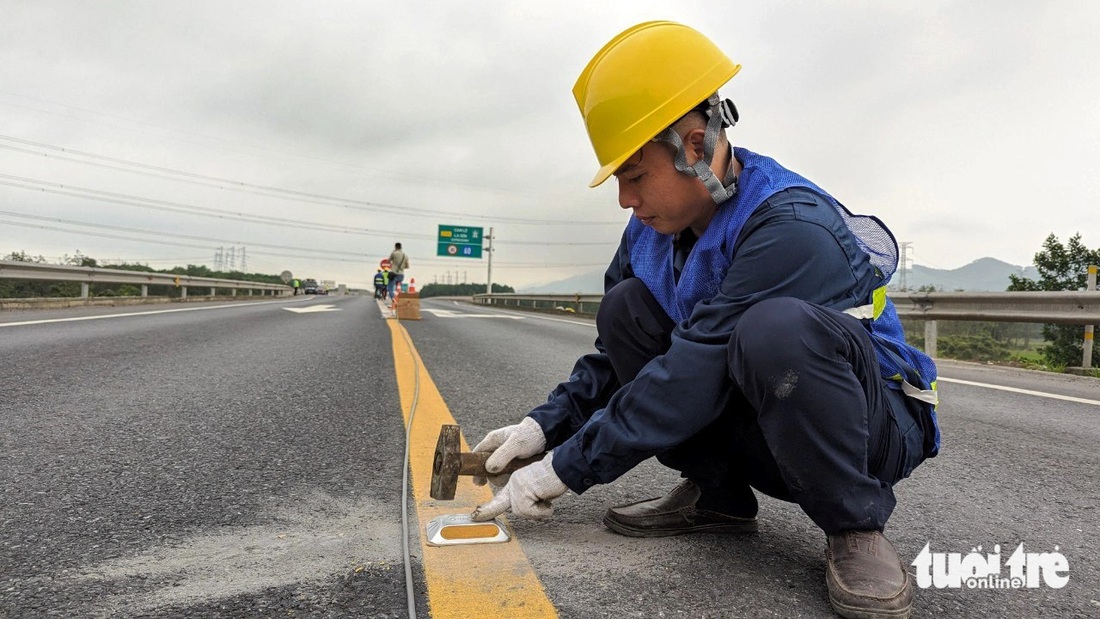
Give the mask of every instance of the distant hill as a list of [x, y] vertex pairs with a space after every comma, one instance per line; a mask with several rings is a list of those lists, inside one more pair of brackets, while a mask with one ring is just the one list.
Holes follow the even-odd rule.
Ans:
[[[1005, 291], [1010, 284], [1009, 275], [1014, 274], [1036, 280], [1040, 277], [1034, 266], [1020, 267], [987, 256], [957, 269], [936, 269], [920, 265], [911, 265], [906, 275], [907, 288], [916, 290], [923, 286], [934, 286], [937, 290], [952, 291], [958, 290], [973, 291]], [[535, 294], [567, 294], [571, 293], [598, 294], [603, 292], [603, 268], [573, 276], [569, 278], [537, 286], [521, 289], [517, 292]], [[895, 273], [891, 283], [892, 291], [900, 285], [900, 273]]]
[[537, 294], [570, 294], [574, 293], [589, 294], [603, 294], [603, 277], [605, 269], [601, 269], [579, 274], [566, 279], [535, 286], [517, 289], [518, 293]]
[[[924, 286], [934, 286], [937, 290], [950, 291], [960, 290], [967, 291], [1005, 291], [1011, 283], [1009, 278], [1010, 274], [1038, 280], [1040, 275], [1034, 266], [1021, 267], [988, 257], [984, 257], [964, 266], [951, 270], [936, 269], [919, 265], [912, 265], [906, 275], [907, 287], [912, 291]], [[891, 290], [900, 286], [900, 273], [895, 273], [891, 283]]]

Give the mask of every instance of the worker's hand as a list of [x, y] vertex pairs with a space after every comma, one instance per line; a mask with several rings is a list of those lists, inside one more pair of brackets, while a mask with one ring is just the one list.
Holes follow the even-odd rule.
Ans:
[[537, 519], [549, 517], [553, 512], [551, 501], [565, 493], [568, 489], [557, 475], [552, 466], [552, 451], [541, 460], [515, 471], [506, 485], [498, 491], [495, 497], [487, 503], [476, 508], [470, 518], [475, 521], [488, 521], [509, 510], [515, 515]]
[[[504, 427], [491, 432], [472, 449], [476, 452], [492, 452], [486, 463], [486, 470], [490, 473], [500, 472], [512, 459], [531, 457], [542, 453], [546, 446], [546, 440], [542, 429], [532, 417], [526, 417], [518, 424]], [[477, 485], [485, 485], [486, 481], [490, 482], [494, 488], [501, 488], [508, 482], [509, 474], [489, 476], [489, 478], [474, 476], [472, 481]]]

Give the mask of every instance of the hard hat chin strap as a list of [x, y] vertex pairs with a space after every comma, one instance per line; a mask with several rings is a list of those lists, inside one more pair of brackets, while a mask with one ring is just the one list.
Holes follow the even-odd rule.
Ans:
[[721, 100], [718, 95], [714, 94], [706, 100], [706, 109], [701, 109], [708, 118], [703, 147], [703, 157], [692, 165], [688, 165], [684, 143], [678, 133], [669, 126], [653, 140], [670, 143], [676, 150], [675, 168], [682, 173], [700, 178], [716, 204], [721, 204], [735, 195], [737, 180], [733, 173], [732, 161], [725, 178], [720, 181], [713, 173], [710, 167], [713, 160], [720, 132], [723, 128], [734, 126], [739, 118], [736, 108], [730, 99]]

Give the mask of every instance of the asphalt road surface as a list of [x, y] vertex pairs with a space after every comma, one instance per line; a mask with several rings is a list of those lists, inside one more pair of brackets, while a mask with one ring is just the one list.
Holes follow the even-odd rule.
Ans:
[[[574, 317], [520, 314], [440, 300], [424, 300], [420, 321], [389, 321], [372, 298], [331, 296], [270, 301], [0, 313], [0, 617], [407, 617], [401, 521], [404, 427], [394, 351], [410, 343], [468, 441], [519, 419], [569, 373], [576, 356], [589, 351], [596, 332], [590, 321]], [[1041, 579], [1032, 587], [919, 589], [913, 616], [968, 617], [1100, 617], [1100, 480], [1100, 380], [943, 362], [940, 387], [944, 450], [896, 488], [899, 504], [886, 532], [909, 562], [928, 545], [930, 552], [982, 556], [1001, 550], [1000, 575], [1009, 579], [1009, 556], [1020, 544], [1041, 563], [1060, 553], [1069, 567], [1048, 572], [1069, 578], [1058, 588]], [[554, 517], [545, 521], [507, 520], [521, 549], [560, 618], [645, 617], [831, 617], [824, 581], [824, 535], [793, 505], [761, 498], [761, 532], [740, 538], [707, 535], [645, 540], [618, 537], [599, 524], [606, 506], [663, 494], [678, 476], [650, 460], [610, 485], [558, 499]], [[442, 619], [426, 556], [414, 530], [411, 545], [414, 598], [420, 618]], [[411, 527], [422, 527], [412, 500]]]

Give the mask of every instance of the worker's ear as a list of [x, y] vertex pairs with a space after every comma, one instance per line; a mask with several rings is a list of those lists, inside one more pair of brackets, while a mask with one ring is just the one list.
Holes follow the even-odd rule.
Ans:
[[692, 165], [697, 161], [703, 158], [704, 154], [705, 130], [701, 129], [691, 129], [683, 138], [684, 146], [688, 164]]

